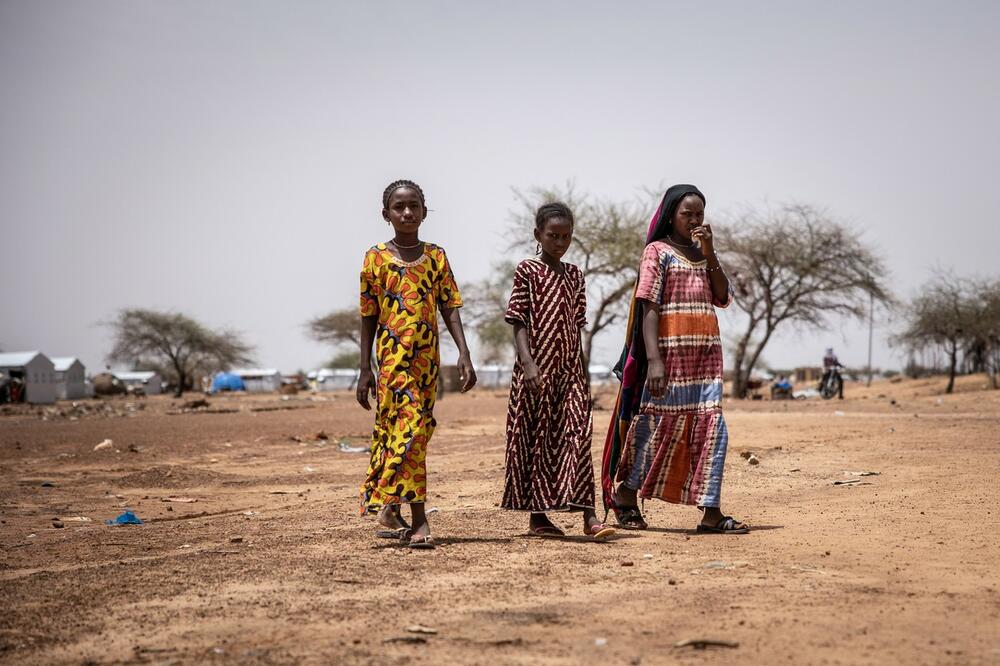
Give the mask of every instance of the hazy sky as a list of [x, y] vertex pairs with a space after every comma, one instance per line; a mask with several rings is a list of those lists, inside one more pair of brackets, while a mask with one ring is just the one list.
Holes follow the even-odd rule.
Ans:
[[[331, 352], [305, 338], [302, 324], [313, 315], [356, 304], [361, 257], [367, 247], [390, 236], [380, 214], [382, 189], [394, 178], [411, 178], [423, 185], [433, 212], [421, 235], [446, 247], [461, 286], [483, 276], [506, 242], [499, 238], [514, 204], [511, 188], [576, 181], [577, 188], [601, 197], [628, 199], [642, 186], [693, 181], [707, 194], [709, 217], [767, 200], [811, 203], [854, 225], [887, 261], [896, 293], [909, 297], [937, 265], [966, 274], [998, 274], [1000, 115], [1000, 2], [715, 2], [711, 3], [505, 2], [140, 2], [2, 0], [0, 15], [0, 348], [79, 356], [95, 372], [111, 345], [99, 322], [126, 306], [181, 310], [211, 325], [238, 327], [256, 347], [259, 364], [289, 370], [314, 367]], [[830, 344], [850, 366], [866, 362], [867, 325], [839, 321], [829, 332], [785, 331], [764, 355], [773, 365], [815, 364]], [[876, 333], [875, 365], [901, 364], [884, 340], [892, 323], [883, 319]], [[621, 330], [602, 339], [596, 361], [612, 361], [621, 345]], [[723, 329], [732, 332], [734, 319], [723, 314]]]

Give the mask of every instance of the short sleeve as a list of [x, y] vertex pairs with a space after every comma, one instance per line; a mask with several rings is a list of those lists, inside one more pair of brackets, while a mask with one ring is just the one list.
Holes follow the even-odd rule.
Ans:
[[638, 282], [635, 298], [642, 299], [656, 303], [661, 303], [664, 279], [663, 263], [661, 259], [659, 250], [655, 244], [651, 243], [644, 250], [640, 263]]
[[584, 328], [587, 324], [587, 310], [586, 287], [585, 277], [581, 271], [577, 270], [578, 278], [578, 283], [576, 301], [576, 311], [575, 315], [576, 323], [579, 328]]
[[520, 324], [526, 327], [530, 324], [530, 284], [527, 266], [522, 262], [515, 270], [511, 292], [504, 318], [508, 324]]
[[360, 276], [360, 313], [361, 317], [376, 316], [379, 312], [379, 302], [382, 290], [377, 275], [377, 250], [369, 250], [365, 256]]
[[715, 297], [714, 293], [713, 291], [712, 298], [712, 303], [715, 307], [722, 308], [726, 308], [732, 303], [734, 292], [731, 282], [730, 281], [728, 288], [725, 301], [721, 301]]
[[463, 301], [456, 281], [446, 255], [443, 249], [441, 249], [441, 271], [436, 290], [438, 307], [451, 309], [463, 307]]

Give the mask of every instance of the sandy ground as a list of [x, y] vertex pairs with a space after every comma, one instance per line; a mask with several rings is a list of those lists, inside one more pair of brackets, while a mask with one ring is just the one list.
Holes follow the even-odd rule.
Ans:
[[[356, 495], [367, 455], [339, 451], [339, 441], [364, 445], [371, 420], [348, 396], [210, 398], [212, 413], [170, 414], [180, 404], [167, 397], [147, 398], [140, 409], [119, 398], [109, 416], [0, 416], [0, 661], [11, 663], [398, 663], [696, 664], [721, 663], [1000, 664], [1000, 540], [997, 529], [1000, 464], [1000, 392], [982, 391], [983, 377], [963, 378], [957, 394], [944, 397], [942, 381], [881, 382], [869, 389], [849, 387], [847, 401], [726, 403], [731, 438], [723, 508], [756, 526], [747, 537], [696, 535], [697, 510], [654, 502], [645, 506], [652, 528], [599, 545], [581, 537], [579, 514], [558, 515], [572, 535], [563, 541], [526, 537], [526, 516], [497, 510], [503, 476], [505, 394], [486, 391], [447, 396], [438, 406], [439, 429], [430, 447], [430, 505], [438, 549], [418, 553], [374, 537], [374, 522], [358, 516]], [[144, 526], [105, 526], [126, 507], [146, 521]], [[724, 639], [739, 647], [674, 647], [684, 639]], [[611, 413], [596, 411], [595, 460]], [[756, 451], [761, 463], [752, 467], [739, 453]], [[416, 623], [437, 631], [431, 635], [406, 630]], [[106, 437], [113, 447], [93, 450]]]

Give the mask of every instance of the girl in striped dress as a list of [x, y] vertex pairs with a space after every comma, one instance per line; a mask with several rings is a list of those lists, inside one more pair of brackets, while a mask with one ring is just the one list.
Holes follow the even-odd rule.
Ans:
[[565, 533], [548, 519], [546, 511], [582, 511], [584, 533], [597, 539], [605, 539], [615, 532], [598, 521], [594, 508], [595, 490], [591, 450], [592, 438], [592, 407], [588, 372], [582, 357], [580, 328], [586, 324], [586, 300], [584, 276], [578, 267], [560, 261], [572, 242], [574, 219], [568, 207], [560, 203], [549, 203], [537, 210], [535, 233], [540, 258], [522, 261], [515, 270], [514, 282], [505, 320], [514, 326], [517, 361], [513, 370], [508, 412], [505, 486], [501, 507], [530, 512], [529, 529], [533, 535], [562, 537]]
[[715, 307], [727, 307], [730, 301], [730, 284], [715, 252], [711, 227], [704, 223], [705, 197], [694, 185], [676, 185], [668, 189], [650, 225], [629, 320], [625, 351], [616, 368], [622, 383], [603, 457], [602, 478], [605, 506], [614, 511], [622, 528], [646, 529], [637, 499], [658, 498], [669, 502], [699, 506], [704, 512], [697, 531], [729, 534], [749, 532], [747, 525], [721, 512], [721, 485], [729, 435], [721, 409], [723, 383], [721, 342]]

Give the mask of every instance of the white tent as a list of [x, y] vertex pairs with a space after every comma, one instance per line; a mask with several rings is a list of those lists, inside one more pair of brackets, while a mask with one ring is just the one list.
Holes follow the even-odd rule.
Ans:
[[247, 369], [234, 369], [230, 372], [240, 377], [243, 381], [247, 392], [253, 393], [258, 392], [274, 392], [280, 390], [282, 383], [282, 375], [277, 369], [269, 368], [251, 368]]
[[340, 390], [349, 390], [355, 388], [360, 373], [358, 369], [338, 368], [326, 368], [311, 372], [307, 375], [311, 381], [310, 382], [316, 391], [324, 392]]
[[162, 380], [158, 372], [152, 371], [114, 371], [112, 374], [128, 387], [133, 388], [142, 388], [144, 395], [159, 395], [162, 391]]
[[484, 388], [500, 388], [510, 386], [511, 381], [512, 367], [508, 365], [484, 365], [476, 369], [477, 381], [477, 386]]
[[86, 396], [86, 390], [85, 367], [80, 360], [74, 357], [52, 357], [52, 361], [54, 368], [57, 398], [63, 400], [75, 400]]
[[55, 371], [52, 361], [42, 353], [37, 351], [0, 353], [0, 372], [12, 379], [19, 379], [24, 382], [25, 390], [24, 401], [36, 404], [47, 404], [54, 403], [56, 399], [56, 392]]

